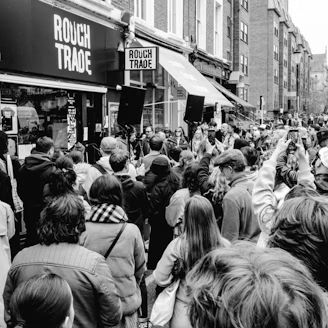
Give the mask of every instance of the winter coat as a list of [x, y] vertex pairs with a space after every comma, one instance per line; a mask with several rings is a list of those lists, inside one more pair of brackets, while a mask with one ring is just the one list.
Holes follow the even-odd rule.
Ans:
[[[170, 242], [165, 251], [163, 255], [157, 265], [153, 273], [156, 284], [162, 287], [166, 287], [170, 285], [173, 281], [172, 270], [174, 266], [176, 260], [183, 260], [184, 256], [183, 249], [183, 241], [182, 237], [179, 237]], [[174, 308], [173, 315], [171, 319], [169, 327], [172, 328], [191, 328], [191, 326], [188, 315], [188, 299], [186, 293], [185, 279], [181, 279], [179, 285], [176, 295], [176, 298]]]
[[71, 288], [73, 294], [75, 315], [73, 328], [87, 328], [113, 327], [119, 323], [122, 315], [121, 304], [112, 276], [110, 269], [102, 256], [83, 247], [76, 244], [60, 243], [48, 246], [39, 244], [22, 250], [15, 258], [9, 272], [4, 294], [5, 307], [6, 311], [6, 322], [10, 321], [10, 317], [8, 312], [9, 308], [10, 298], [13, 292], [18, 285], [38, 274], [53, 273], [58, 275], [67, 281]]
[[260, 229], [254, 211], [252, 203], [252, 193], [254, 182], [245, 171], [239, 174], [234, 180], [230, 182], [231, 189], [226, 194], [223, 199], [222, 205], [223, 207], [223, 216], [221, 232], [223, 237], [227, 238], [228, 240], [233, 241], [238, 239], [254, 241], [256, 242], [260, 233]]
[[173, 237], [173, 228], [168, 225], [165, 218], [165, 213], [166, 207], [169, 203], [171, 197], [178, 188], [179, 181], [177, 176], [177, 183], [173, 184], [169, 181], [167, 176], [159, 178], [155, 179], [155, 183], [152, 188], [150, 196], [150, 218], [151, 232], [149, 248], [148, 269], [154, 269], [157, 263], [161, 257], [165, 249]]
[[132, 180], [130, 176], [126, 174], [127, 175], [115, 175], [120, 181], [122, 185], [123, 191], [123, 208], [128, 218], [128, 222], [133, 223], [137, 225], [142, 235], [144, 230], [145, 219], [148, 218], [149, 210], [149, 201], [144, 184], [141, 182]]
[[[145, 254], [143, 241], [138, 227], [133, 224], [127, 223], [125, 228], [108, 257], [106, 261], [111, 270], [114, 282], [117, 288], [122, 304], [123, 315], [130, 315], [137, 311], [141, 304], [141, 294], [138, 284], [142, 277], [145, 270]], [[86, 231], [81, 240], [81, 245], [104, 256], [119, 232], [122, 226], [127, 220], [127, 216], [122, 208], [114, 205], [103, 204], [101, 205], [93, 206], [86, 223]]]
[[27, 240], [29, 245], [33, 245], [38, 243], [38, 238], [36, 233], [37, 227], [37, 223], [39, 219], [41, 211], [44, 205], [43, 200], [43, 191], [45, 184], [49, 183], [50, 176], [55, 170], [55, 165], [45, 153], [35, 153], [25, 158], [24, 164], [19, 170], [17, 182], [17, 192], [24, 204], [24, 219], [27, 231]]

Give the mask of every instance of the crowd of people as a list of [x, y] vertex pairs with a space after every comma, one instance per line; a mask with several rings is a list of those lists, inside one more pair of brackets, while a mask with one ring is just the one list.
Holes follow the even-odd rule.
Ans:
[[[309, 120], [280, 119], [276, 124], [249, 124], [246, 129], [224, 123], [219, 128], [214, 121], [192, 127], [190, 139], [180, 126], [173, 133], [168, 129], [155, 131], [150, 125], [140, 137], [134, 132], [104, 137], [100, 144], [100, 158], [95, 164], [85, 163], [85, 147], [78, 142], [67, 154], [55, 149], [53, 139], [40, 137], [31, 153], [22, 163], [8, 155], [8, 137], [0, 130], [0, 291], [3, 296], [0, 302], [0, 327], [49, 328], [136, 327], [207, 328], [218, 327], [251, 328], [255, 327], [326, 328], [328, 324], [327, 294], [328, 286], [328, 189], [328, 128], [325, 121], [316, 122]], [[150, 274], [154, 277], [158, 297], [150, 314], [146, 278]], [[23, 218], [26, 229], [26, 240], [21, 240], [20, 222]]]

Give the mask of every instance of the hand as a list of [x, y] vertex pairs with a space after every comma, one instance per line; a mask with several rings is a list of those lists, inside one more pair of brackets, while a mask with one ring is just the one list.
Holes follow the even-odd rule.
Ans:
[[295, 153], [296, 158], [299, 160], [299, 159], [303, 159], [306, 158], [306, 152], [303, 144], [302, 139], [299, 138], [299, 139], [296, 145], [297, 149]]
[[291, 138], [290, 140], [286, 140], [287, 136], [286, 134], [285, 136], [281, 138], [278, 142], [278, 143], [274, 152], [274, 154], [278, 156], [282, 153], [287, 151], [289, 143], [291, 142]]

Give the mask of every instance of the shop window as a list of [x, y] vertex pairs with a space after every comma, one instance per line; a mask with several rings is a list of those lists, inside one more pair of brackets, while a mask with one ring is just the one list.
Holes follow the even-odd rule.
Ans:
[[[13, 84], [1, 83], [1, 103], [2, 115], [4, 108], [11, 108], [17, 115], [12, 116], [14, 120], [12, 124], [15, 128], [13, 131], [9, 130], [10, 126], [4, 128], [8, 133], [13, 134], [17, 137], [17, 155], [22, 159], [29, 154], [31, 148], [36, 142], [39, 137], [47, 136], [53, 139], [56, 148], [64, 150], [70, 149], [76, 142], [79, 126], [81, 126], [81, 112], [76, 109], [81, 108], [81, 94], [77, 92], [55, 89], [24, 86]], [[6, 117], [2, 117], [2, 125], [6, 124]], [[89, 101], [92, 102], [92, 97]]]

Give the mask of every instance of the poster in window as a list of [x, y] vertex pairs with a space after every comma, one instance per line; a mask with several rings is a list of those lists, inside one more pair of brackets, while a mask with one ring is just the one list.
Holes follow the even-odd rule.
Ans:
[[17, 108], [16, 104], [10, 104], [2, 103], [0, 104], [1, 114], [1, 130], [8, 134], [17, 134], [18, 130], [17, 112]]

